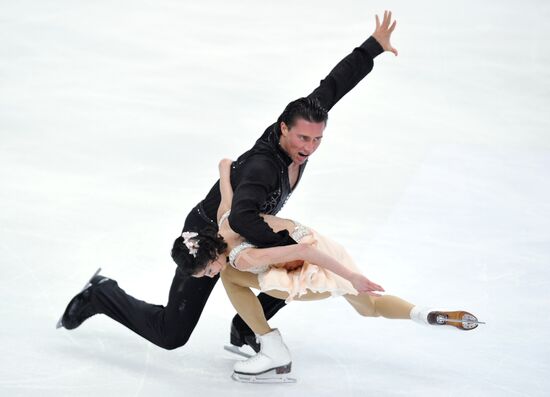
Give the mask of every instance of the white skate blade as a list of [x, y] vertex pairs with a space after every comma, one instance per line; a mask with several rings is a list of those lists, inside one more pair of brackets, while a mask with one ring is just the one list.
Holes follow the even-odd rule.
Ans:
[[[91, 280], [100, 273], [101, 269], [102, 268], [98, 268], [96, 271], [80, 291], [79, 293], [80, 293], [86, 289], [91, 284]], [[62, 320], [64, 312], [63, 312], [56, 325], [56, 329], [62, 328], [63, 327], [62, 322]]]
[[228, 351], [235, 354], [239, 355], [243, 357], [248, 358], [252, 357], [252, 354], [247, 353], [239, 349], [239, 347], [232, 345], [224, 345], [224, 350]]
[[296, 383], [297, 379], [289, 376], [291, 373], [276, 374], [276, 370], [274, 369], [267, 372], [260, 374], [242, 374], [234, 372], [231, 376], [233, 380], [243, 383], [270, 383], [274, 384], [281, 383]]
[[467, 320], [451, 319], [447, 319], [446, 322], [458, 323], [469, 324], [485, 324], [487, 323], [483, 322], [476, 320]]

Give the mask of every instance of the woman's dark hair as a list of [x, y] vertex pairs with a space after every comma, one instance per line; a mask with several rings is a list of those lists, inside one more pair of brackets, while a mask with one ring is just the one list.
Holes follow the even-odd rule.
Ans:
[[318, 123], [322, 122], [326, 123], [328, 119], [328, 110], [324, 108], [317, 98], [302, 97], [291, 102], [287, 105], [283, 112], [279, 117], [277, 121], [277, 125], [283, 122], [290, 128], [294, 125], [297, 119], [301, 118], [307, 121]]
[[186, 245], [182, 236], [178, 237], [174, 242], [171, 255], [181, 272], [186, 276], [190, 276], [204, 269], [209, 261], [214, 260], [227, 249], [227, 245], [222, 237], [218, 233], [214, 227], [208, 226], [199, 231], [193, 230], [199, 234], [195, 237], [191, 237], [191, 241], [197, 241], [199, 246], [195, 257], [193, 256]]

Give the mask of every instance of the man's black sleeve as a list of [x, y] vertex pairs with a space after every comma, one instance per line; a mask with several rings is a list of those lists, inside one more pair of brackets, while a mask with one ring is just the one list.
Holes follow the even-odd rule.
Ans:
[[228, 220], [232, 229], [246, 240], [259, 247], [270, 247], [288, 245], [297, 243], [289, 236], [289, 234], [286, 230], [275, 233], [263, 219], [260, 215], [260, 206], [267, 200], [270, 193], [276, 190], [279, 185], [279, 168], [269, 159], [263, 158], [260, 156], [254, 156], [248, 160], [246, 165], [244, 165], [239, 183], [235, 187], [230, 216]]
[[307, 97], [315, 97], [319, 100], [325, 109], [330, 110], [339, 100], [359, 83], [373, 68], [373, 59], [384, 51], [378, 42], [371, 36], [360, 46], [356, 48], [336, 65], [331, 72], [327, 75], [325, 79], [321, 80], [320, 85]]

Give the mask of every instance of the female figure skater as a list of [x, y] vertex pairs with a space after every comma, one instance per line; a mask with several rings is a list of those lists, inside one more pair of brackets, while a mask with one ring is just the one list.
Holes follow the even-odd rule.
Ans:
[[262, 215], [263, 220], [275, 231], [287, 230], [298, 244], [271, 248], [256, 248], [232, 230], [227, 220], [230, 210], [233, 193], [230, 181], [231, 160], [224, 159], [219, 163], [221, 200], [217, 213], [219, 232], [212, 228], [195, 231], [186, 231], [173, 243], [172, 258], [184, 272], [195, 277], [212, 277], [221, 272], [222, 281], [232, 304], [243, 319], [259, 338], [261, 349], [254, 357], [235, 363], [233, 378], [242, 381], [254, 381], [264, 376], [272, 380], [289, 373], [291, 369], [291, 356], [278, 330], [270, 328], [258, 299], [250, 289], [257, 289], [279, 299], [294, 300], [318, 300], [333, 296], [343, 296], [360, 315], [368, 317], [383, 317], [391, 319], [411, 319], [420, 323], [434, 325], [450, 325], [462, 330], [472, 330], [480, 324], [475, 316], [465, 311], [439, 311], [418, 307], [396, 296], [379, 294], [385, 290], [362, 274], [342, 246], [312, 229], [291, 220], [269, 215]]

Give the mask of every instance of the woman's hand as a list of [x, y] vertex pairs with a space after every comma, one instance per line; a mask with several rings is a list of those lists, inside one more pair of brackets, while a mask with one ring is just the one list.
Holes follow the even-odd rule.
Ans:
[[231, 184], [231, 165], [233, 161], [229, 159], [222, 159], [219, 163], [218, 167], [219, 169], [219, 175], [220, 177], [219, 184], [221, 199], [218, 209], [217, 214], [217, 220], [219, 221], [224, 214], [231, 209], [231, 205], [233, 197], [233, 190]]
[[383, 288], [377, 284], [372, 282], [366, 277], [359, 273], [353, 273], [349, 280], [352, 284], [355, 289], [360, 293], [366, 293], [372, 296], [382, 296], [379, 294], [375, 291], [384, 292], [386, 291]]
[[397, 56], [399, 52], [390, 44], [390, 37], [396, 26], [396, 21], [394, 20], [391, 24], [391, 19], [392, 15], [391, 11], [384, 11], [384, 16], [381, 24], [378, 15], [375, 16], [376, 22], [376, 27], [375, 32], [371, 35], [375, 38], [385, 51], [389, 51], [393, 53]]
[[223, 158], [219, 163], [219, 169], [220, 173], [226, 170], [230, 170], [231, 165], [233, 162], [233, 160]]

